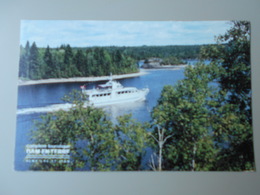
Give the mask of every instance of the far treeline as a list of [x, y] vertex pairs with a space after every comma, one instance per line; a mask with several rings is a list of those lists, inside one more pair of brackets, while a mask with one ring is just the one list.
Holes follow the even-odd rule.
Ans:
[[25, 46], [20, 46], [19, 78], [25, 80], [33, 80], [53, 78], [85, 77], [94, 76], [103, 76], [111, 74], [122, 74], [138, 72], [139, 71], [137, 62], [140, 60], [144, 60], [152, 57], [161, 58], [162, 60], [162, 64], [183, 64], [185, 59], [195, 59], [199, 57], [199, 53], [202, 46], [200, 45], [184, 46], [151, 46], [129, 47], [118, 47], [114, 46], [108, 47], [73, 48], [69, 45], [62, 45], [57, 48], [50, 48], [48, 45], [47, 48], [38, 48], [34, 41], [31, 46], [28, 41]]

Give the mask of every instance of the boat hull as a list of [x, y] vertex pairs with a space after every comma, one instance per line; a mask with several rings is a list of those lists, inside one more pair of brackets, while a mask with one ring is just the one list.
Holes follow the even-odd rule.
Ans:
[[133, 102], [144, 101], [146, 100], [146, 96], [149, 92], [149, 89], [145, 88], [147, 89], [137, 90], [139, 91], [133, 94], [128, 94], [117, 96], [113, 95], [113, 94], [109, 97], [104, 98], [100, 98], [92, 100], [87, 101], [86, 100], [85, 105], [90, 106], [90, 105], [98, 107], [98, 106], [102, 106], [118, 104], [130, 103]]

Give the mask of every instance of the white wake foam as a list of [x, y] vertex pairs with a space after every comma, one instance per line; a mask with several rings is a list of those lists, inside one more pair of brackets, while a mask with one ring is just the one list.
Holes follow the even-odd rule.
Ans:
[[70, 109], [73, 105], [74, 104], [66, 103], [64, 104], [56, 104], [50, 105], [43, 107], [28, 108], [18, 109], [17, 112], [18, 115], [25, 114], [41, 113], [56, 112], [54, 111], [64, 110], [66, 111]]

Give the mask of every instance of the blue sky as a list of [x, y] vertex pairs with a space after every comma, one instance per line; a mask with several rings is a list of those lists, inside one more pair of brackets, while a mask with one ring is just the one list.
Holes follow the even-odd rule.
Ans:
[[24, 46], [27, 40], [31, 43], [36, 42], [37, 47], [45, 47], [48, 45], [51, 47], [58, 47], [62, 44], [69, 44], [73, 47], [106, 46], [140, 46], [145, 45], [149, 46], [152, 45], [185, 45], [204, 44], [215, 43], [215, 36], [225, 33], [230, 26], [229, 21], [195, 21], [191, 22], [161, 21], [98, 21], [64, 20], [23, 20], [21, 23], [21, 27], [20, 44]]

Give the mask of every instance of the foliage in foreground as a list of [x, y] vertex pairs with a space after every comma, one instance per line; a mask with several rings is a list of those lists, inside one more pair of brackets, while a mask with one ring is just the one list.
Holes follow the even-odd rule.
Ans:
[[[141, 168], [140, 163], [142, 159], [146, 142], [146, 131], [143, 125], [133, 120], [129, 114], [118, 118], [118, 123], [113, 125], [106, 113], [101, 109], [88, 106], [86, 108], [81, 100], [75, 99], [77, 100], [72, 102], [74, 106], [68, 111], [59, 110], [60, 111], [43, 116], [41, 121], [36, 122], [37, 129], [32, 132], [32, 139], [35, 144], [67, 145], [71, 145], [71, 161], [69, 164], [53, 163], [34, 163], [30, 168], [34, 170], [65, 170], [67, 171], [84, 169], [94, 171], [121, 170], [140, 170]], [[71, 96], [67, 96], [70, 100], [80, 96], [79, 94], [74, 92]]]
[[[164, 143], [163, 156], [163, 169], [168, 170], [227, 170], [231, 171], [254, 170], [254, 161], [253, 140], [251, 108], [251, 92], [250, 49], [250, 32], [249, 23], [244, 21], [235, 21], [229, 31], [225, 35], [218, 37], [219, 43], [227, 43], [224, 45], [215, 45], [203, 48], [201, 52], [201, 56], [212, 61], [209, 65], [199, 64], [193, 67], [188, 67], [185, 72], [185, 79], [180, 81], [176, 86], [165, 86], [157, 105], [153, 110], [152, 117], [162, 128], [166, 129], [165, 136], [172, 136]], [[153, 132], [154, 136], [158, 136], [156, 128]], [[159, 152], [155, 142], [154, 147]]]

